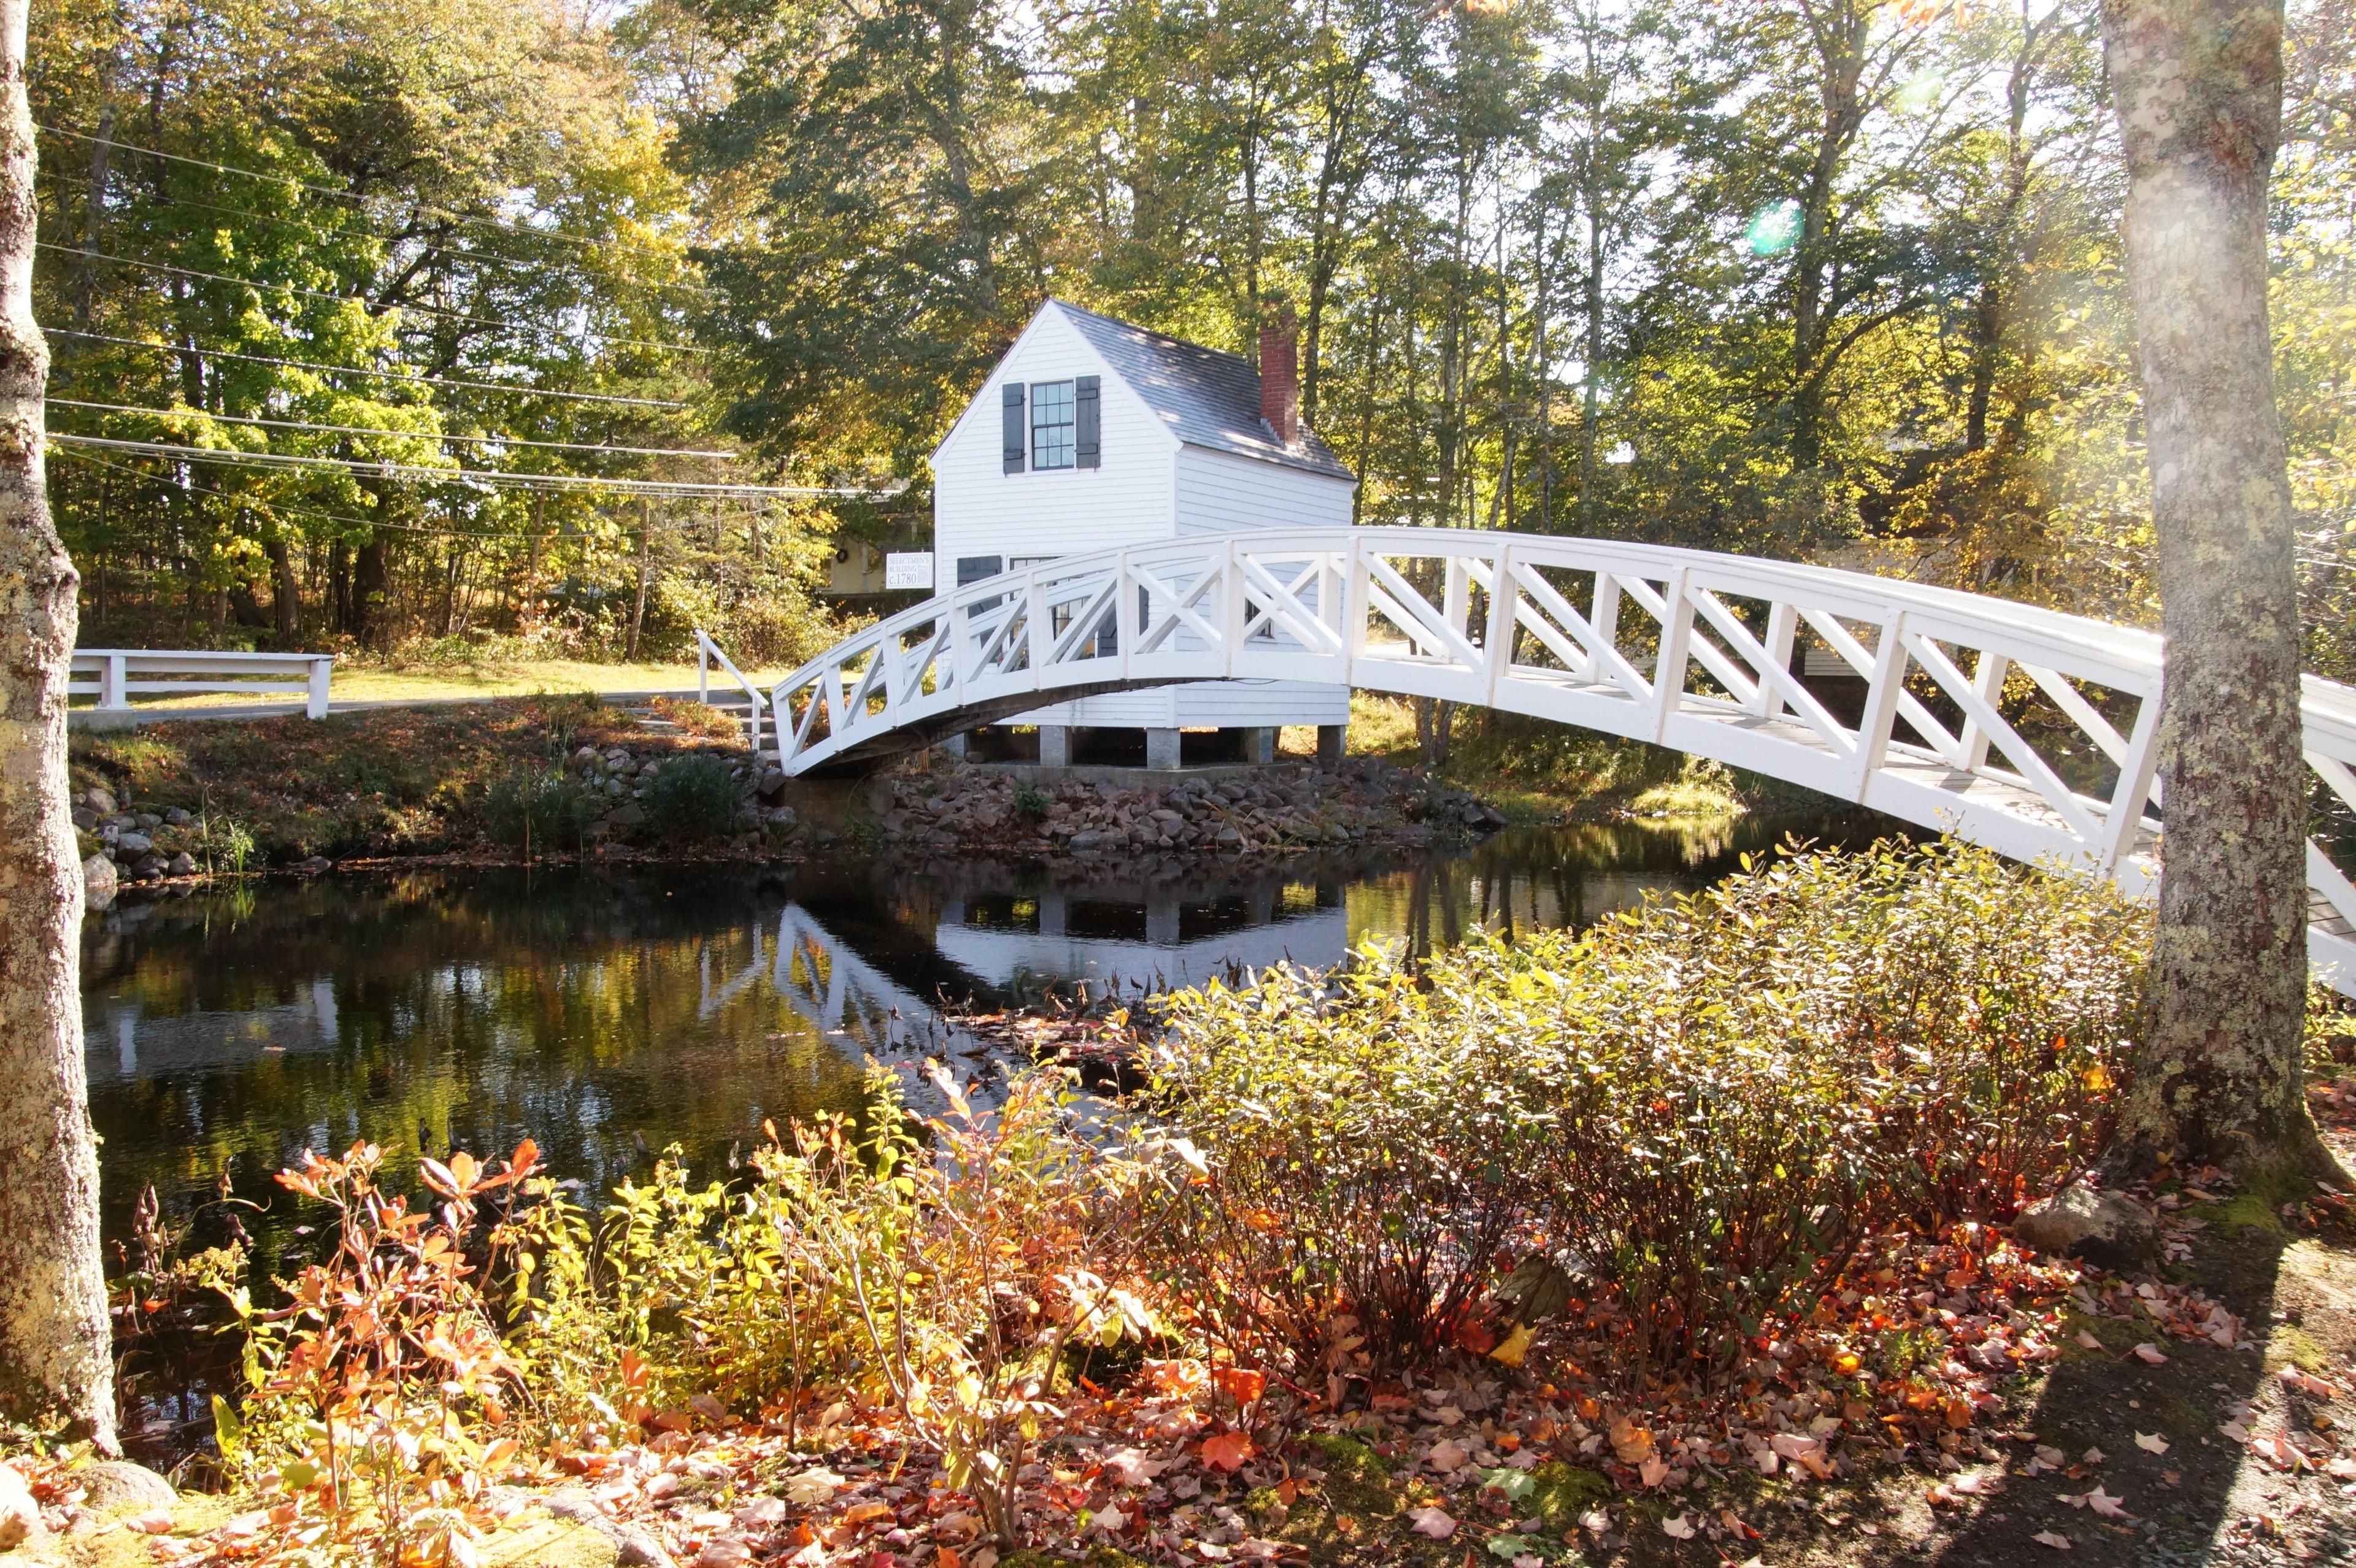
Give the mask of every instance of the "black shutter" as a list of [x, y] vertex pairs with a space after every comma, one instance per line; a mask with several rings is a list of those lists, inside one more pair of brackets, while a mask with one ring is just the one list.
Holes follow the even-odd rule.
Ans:
[[1078, 468], [1093, 469], [1101, 467], [1100, 437], [1100, 378], [1082, 375], [1076, 379], [1076, 462]]
[[1003, 423], [1002, 449], [1003, 473], [1017, 474], [1024, 472], [1027, 443], [1025, 411], [1025, 385], [1019, 382], [1007, 382], [1002, 389]]

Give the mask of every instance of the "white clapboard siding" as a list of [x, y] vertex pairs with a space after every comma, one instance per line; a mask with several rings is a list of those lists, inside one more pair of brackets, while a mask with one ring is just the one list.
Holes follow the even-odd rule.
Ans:
[[[1047, 558], [1170, 538], [1178, 442], [1056, 309], [1035, 316], [933, 455], [936, 486], [935, 556], [939, 587], [955, 587], [957, 562], [962, 557]], [[1001, 389], [1004, 383], [1062, 380], [1085, 375], [1101, 377], [1101, 467], [1007, 474], [1002, 471]]]
[[1177, 459], [1176, 532], [1180, 535], [1223, 533], [1251, 528], [1323, 528], [1348, 526], [1352, 520], [1354, 485], [1324, 475], [1198, 447], [1182, 447]]

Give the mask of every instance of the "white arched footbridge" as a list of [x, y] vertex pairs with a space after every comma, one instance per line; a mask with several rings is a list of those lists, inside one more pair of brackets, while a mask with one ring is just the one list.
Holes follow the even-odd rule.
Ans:
[[[790, 774], [864, 763], [1055, 701], [1126, 689], [1213, 678], [1306, 680], [1488, 707], [1660, 744], [1821, 791], [2025, 860], [2048, 860], [2146, 892], [2158, 875], [2155, 757], [2162, 666], [2156, 635], [1997, 599], [1833, 569], [1657, 546], [1488, 531], [1368, 528], [1304, 531], [1248, 529], [1045, 561], [944, 592], [847, 639], [780, 681], [772, 693], [780, 763]], [[2308, 677], [2304, 702], [2306, 755], [2333, 797], [2356, 808], [2356, 690]], [[2356, 886], [2310, 843], [2310, 959], [2319, 973], [2356, 994]]]

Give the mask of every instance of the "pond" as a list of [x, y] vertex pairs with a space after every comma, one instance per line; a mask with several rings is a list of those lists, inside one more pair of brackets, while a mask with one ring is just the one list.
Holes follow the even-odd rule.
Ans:
[[[1115, 869], [975, 862], [392, 872], [327, 877], [119, 905], [85, 927], [86, 1052], [109, 1243], [127, 1242], [142, 1190], [154, 1185], [167, 1221], [202, 1213], [227, 1193], [272, 1208], [272, 1174], [308, 1148], [337, 1153], [357, 1141], [494, 1155], [532, 1136], [556, 1173], [599, 1192], [677, 1144], [700, 1173], [716, 1173], [772, 1119], [856, 1105], [865, 1057], [898, 1063], [949, 1051], [986, 1082], [1011, 1065], [943, 1020], [942, 1001], [991, 1006], [1051, 988], [1124, 991], [1195, 983], [1280, 961], [1331, 965], [1368, 937], [1445, 947], [1471, 929], [1581, 925], [1655, 893], [1704, 884], [1794, 832], [1825, 842], [1861, 842], [1892, 825], [1860, 812], [1676, 824], [1528, 827], [1454, 849], [1301, 859], [1147, 881]], [[249, 1229], [284, 1245], [282, 1225], [247, 1212]]]
[[[945, 1053], [989, 1093], [1016, 1063], [952, 1021], [969, 1004], [991, 1008], [1051, 989], [1104, 997], [1229, 976], [1280, 961], [1332, 965], [1369, 937], [1444, 948], [1472, 929], [1584, 925], [1647, 896], [1710, 882], [1794, 833], [1825, 843], [1862, 843], [1898, 826], [1860, 811], [1691, 823], [1527, 827], [1448, 849], [1347, 854], [1168, 874], [1074, 864], [844, 859], [817, 866], [384, 871], [124, 902], [86, 923], [84, 935], [86, 1061], [101, 1154], [103, 1229], [112, 1272], [139, 1253], [138, 1211], [152, 1187], [165, 1231], [198, 1248], [245, 1236], [257, 1281], [291, 1274], [317, 1242], [272, 1175], [308, 1149], [337, 1154], [362, 1138], [385, 1146], [393, 1179], [405, 1189], [419, 1147], [496, 1157], [530, 1136], [556, 1174], [591, 1200], [678, 1146], [700, 1179], [723, 1175], [763, 1123], [858, 1106], [866, 1059], [902, 1066]], [[163, 1467], [201, 1457], [211, 1437], [210, 1395], [238, 1383], [231, 1340], [176, 1332], [123, 1361], [131, 1452]]]

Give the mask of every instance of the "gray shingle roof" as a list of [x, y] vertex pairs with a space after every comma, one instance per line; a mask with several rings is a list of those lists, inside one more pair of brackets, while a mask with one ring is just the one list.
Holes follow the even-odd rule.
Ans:
[[1052, 300], [1088, 342], [1183, 443], [1347, 480], [1355, 476], [1319, 436], [1303, 425], [1300, 443], [1288, 449], [1260, 419], [1258, 375], [1243, 357], [1191, 344], [1057, 300]]

